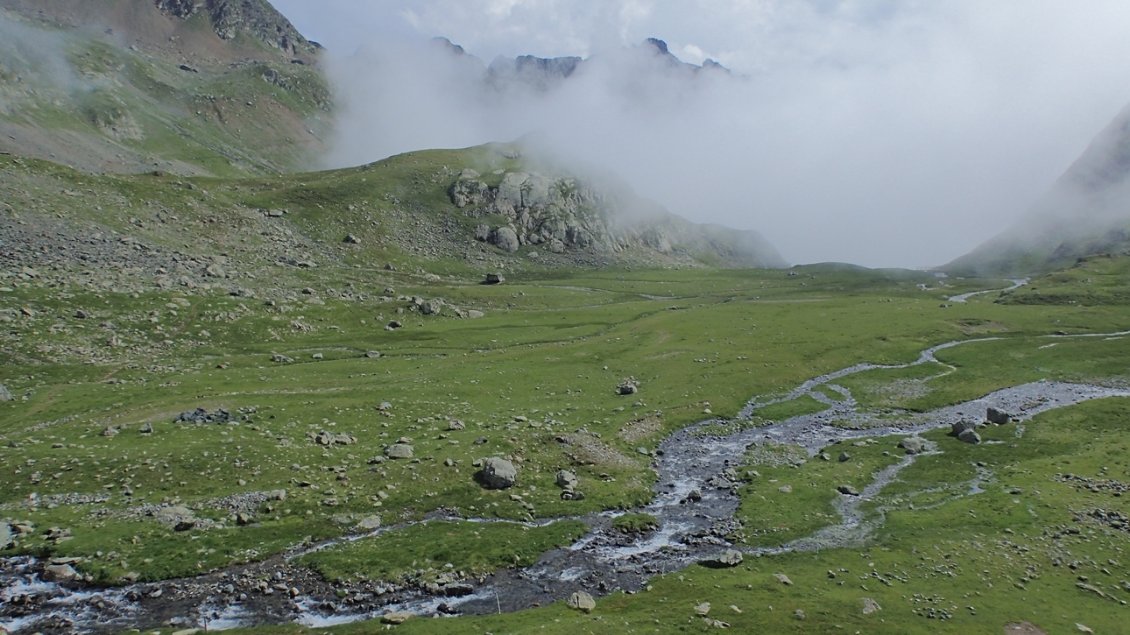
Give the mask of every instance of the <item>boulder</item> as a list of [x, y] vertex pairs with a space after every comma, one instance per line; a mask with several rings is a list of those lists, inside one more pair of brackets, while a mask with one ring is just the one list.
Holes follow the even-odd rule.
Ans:
[[920, 437], [913, 436], [902, 439], [899, 443], [898, 446], [906, 451], [907, 454], [918, 454], [924, 451], [926, 447], [926, 441]]
[[855, 488], [851, 485], [847, 484], [844, 484], [837, 486], [837, 491], [843, 495], [854, 496], [859, 496], [860, 492]]
[[744, 557], [740, 551], [733, 549], [727, 549], [714, 560], [719, 565], [725, 567], [732, 567], [740, 565], [743, 561]]
[[12, 528], [9, 522], [0, 520], [0, 551], [10, 547], [14, 544], [15, 538]]
[[986, 420], [990, 423], [1001, 425], [1010, 423], [1011, 419], [1011, 415], [1008, 413], [989, 406], [986, 413]]
[[73, 581], [79, 577], [78, 572], [69, 564], [49, 564], [44, 569], [43, 578], [48, 581], [55, 582], [62, 582]]
[[787, 575], [783, 573], [774, 573], [774, 579], [778, 582], [786, 586], [791, 586], [793, 583]]
[[579, 480], [575, 473], [565, 469], [557, 471], [556, 476], [556, 484], [560, 487], [566, 490], [575, 490], [579, 483]]
[[381, 527], [381, 518], [377, 515], [372, 515], [362, 518], [357, 524], [357, 528], [364, 531], [373, 531]]
[[862, 598], [862, 613], [865, 615], [869, 615], [877, 612], [881, 610], [881, 606], [873, 599], [868, 597]]
[[396, 625], [402, 624], [413, 616], [413, 614], [405, 611], [393, 611], [385, 614], [381, 618], [381, 622], [385, 624]]
[[590, 613], [595, 609], [596, 605], [594, 598], [588, 593], [584, 591], [576, 591], [570, 595], [567, 601], [567, 607], [586, 613]]
[[517, 469], [511, 461], [498, 457], [492, 457], [483, 461], [482, 467], [478, 475], [483, 485], [489, 489], [505, 489], [511, 487], [516, 483]]
[[505, 251], [513, 253], [517, 251], [520, 245], [517, 234], [513, 228], [506, 226], [496, 228], [491, 231], [489, 238], [490, 243]]
[[405, 443], [396, 443], [386, 447], [385, 452], [384, 452], [387, 457], [393, 459], [409, 459], [413, 458], [414, 452], [413, 446]]
[[951, 435], [954, 436], [960, 437], [961, 434], [967, 430], [973, 430], [976, 426], [976, 422], [966, 421], [958, 421], [951, 424]]
[[967, 428], [958, 434], [957, 438], [964, 443], [974, 444], [978, 444], [982, 441], [980, 435], [972, 428]]
[[347, 234], [343, 240], [344, 243], [349, 244], [360, 244], [360, 239], [356, 235], [349, 233], [351, 234]]
[[499, 284], [503, 283], [505, 279], [502, 275], [495, 273], [486, 273], [483, 283], [489, 285]]
[[10, 391], [4, 384], [0, 384], [0, 402], [4, 402], [11, 401], [13, 397]]
[[639, 382], [632, 377], [621, 382], [617, 387], [617, 394], [624, 396], [634, 394], [639, 391]]

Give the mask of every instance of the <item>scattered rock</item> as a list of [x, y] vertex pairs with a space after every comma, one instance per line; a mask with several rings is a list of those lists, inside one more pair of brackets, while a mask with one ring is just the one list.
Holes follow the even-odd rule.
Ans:
[[774, 579], [778, 582], [786, 586], [791, 586], [793, 583], [787, 575], [783, 573], [774, 573]]
[[384, 452], [387, 457], [391, 459], [411, 459], [414, 455], [414, 449], [412, 445], [403, 443], [396, 443], [386, 447]]
[[1085, 625], [1080, 623], [1076, 623], [1075, 625], [1078, 632], [1087, 634], [1091, 634], [1093, 635], [1094, 631], [1093, 629]]
[[957, 437], [963, 432], [967, 430], [974, 430], [976, 426], [976, 423], [969, 421], [958, 421], [951, 424], [951, 435]]
[[271, 357], [271, 361], [277, 363], [293, 363], [295, 359], [284, 354], [274, 353]]
[[413, 616], [413, 614], [405, 611], [392, 611], [394, 612], [385, 613], [381, 618], [381, 622], [385, 624], [396, 625], [402, 624]]
[[873, 599], [868, 597], [862, 598], [862, 613], [865, 615], [869, 615], [881, 611], [882, 607]]
[[926, 441], [920, 437], [913, 436], [902, 439], [899, 443], [898, 446], [906, 451], [907, 454], [918, 454], [924, 451], [926, 447]]
[[[196, 408], [195, 410], [182, 412], [173, 421], [177, 423], [227, 423], [233, 420], [231, 412], [224, 408], [220, 408], [213, 412], [210, 412], [203, 408]], [[150, 432], [152, 431], [150, 425]]]
[[357, 524], [357, 528], [364, 531], [373, 531], [381, 527], [381, 518], [377, 515], [370, 515], [361, 519]]
[[567, 601], [567, 607], [586, 613], [590, 613], [595, 609], [596, 605], [594, 598], [588, 593], [584, 591], [576, 591], [570, 595]]
[[694, 609], [696, 615], [702, 617], [706, 617], [709, 613], [711, 609], [711, 604], [708, 602], [703, 602], [703, 603], [696, 605]]
[[957, 435], [957, 437], [961, 442], [972, 444], [979, 444], [982, 440], [980, 435], [973, 428], [967, 428]]
[[637, 393], [639, 390], [639, 382], [633, 378], [629, 378], [622, 381], [617, 387], [617, 393], [620, 395], [631, 395]]
[[1004, 635], [1048, 635], [1046, 631], [1027, 621], [1022, 622], [1006, 624], [1004, 628]]
[[990, 423], [1000, 425], [1009, 424], [1011, 420], [1011, 416], [1009, 413], [996, 409], [998, 408], [989, 407], [986, 412], [986, 420]]
[[147, 422], [139, 428], [139, 434], [152, 434], [154, 430], [152, 423]]
[[316, 444], [326, 447], [337, 445], [351, 445], [356, 443], [356, 438], [351, 435], [344, 433], [336, 433], [324, 430], [314, 434], [307, 432], [307, 437]]
[[743, 562], [744, 558], [743, 554], [739, 551], [735, 549], [728, 549], [709, 562], [719, 567], [734, 567], [739, 565]]
[[365, 357], [371, 359], [376, 359], [381, 357], [382, 353], [378, 351], [373, 350], [366, 352]]
[[489, 489], [505, 489], [511, 487], [516, 483], [517, 469], [511, 461], [498, 457], [492, 457], [484, 460], [481, 469], [477, 475], [482, 484]]
[[579, 484], [579, 480], [575, 473], [564, 469], [558, 471], [556, 475], [556, 484], [563, 489], [571, 491], [576, 489]]

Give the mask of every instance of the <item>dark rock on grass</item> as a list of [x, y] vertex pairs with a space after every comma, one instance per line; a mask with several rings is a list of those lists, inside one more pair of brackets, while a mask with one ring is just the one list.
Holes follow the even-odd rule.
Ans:
[[972, 428], [967, 428], [957, 435], [957, 438], [964, 443], [974, 444], [978, 444], [982, 441], [980, 435]]
[[976, 423], [969, 421], [958, 421], [951, 424], [951, 430], [950, 434], [953, 436], [958, 437], [964, 432], [968, 430], [974, 430], [976, 427]]
[[639, 390], [639, 382], [634, 378], [628, 378], [621, 382], [617, 387], [617, 394], [624, 396], [625, 395], [631, 395], [637, 393]]
[[837, 486], [837, 491], [843, 495], [854, 496], [859, 496], [860, 492], [855, 488], [848, 484], [845, 484]]
[[485, 487], [489, 489], [505, 489], [515, 485], [517, 476], [517, 469], [511, 461], [498, 457], [492, 457], [484, 460], [480, 471], [476, 473], [475, 478]]
[[343, 240], [344, 243], [349, 244], [360, 244], [360, 239], [353, 234], [347, 234]]
[[500, 284], [504, 282], [505, 278], [501, 275], [496, 273], [487, 273], [483, 282], [483, 284], [490, 285]]
[[403, 327], [403, 325], [400, 321], [396, 320], [392, 320], [385, 326], [386, 330], [395, 330]]

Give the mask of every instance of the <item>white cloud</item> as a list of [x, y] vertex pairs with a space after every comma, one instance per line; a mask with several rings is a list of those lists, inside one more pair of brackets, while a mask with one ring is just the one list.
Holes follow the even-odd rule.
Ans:
[[[301, 29], [329, 46], [347, 110], [338, 161], [367, 162], [396, 151], [512, 139], [535, 130], [562, 152], [610, 166], [647, 194], [688, 217], [760, 230], [793, 261], [846, 260], [872, 265], [929, 265], [947, 261], [1004, 227], [1040, 195], [1130, 97], [1130, 42], [1122, 28], [1130, 21], [1130, 4], [1120, 0], [1090, 0], [1085, 10], [1069, 0], [840, 0], [699, 0], [684, 2], [525, 0], [450, 0], [429, 2], [338, 0], [275, 0]], [[749, 80], [684, 89], [632, 65], [630, 56], [597, 66], [548, 99], [515, 94], [502, 101], [484, 97], [466, 71], [402, 44], [410, 37], [445, 35], [488, 62], [497, 55], [590, 55], [606, 60], [617, 47], [657, 35], [687, 59], [708, 51]], [[361, 58], [349, 55], [360, 42], [372, 47]]]

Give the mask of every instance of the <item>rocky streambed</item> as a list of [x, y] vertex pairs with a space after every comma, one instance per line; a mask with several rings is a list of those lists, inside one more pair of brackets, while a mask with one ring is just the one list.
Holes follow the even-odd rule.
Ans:
[[[503, 570], [481, 579], [422, 588], [370, 582], [342, 597], [337, 587], [292, 561], [303, 553], [413, 525], [402, 524], [315, 545], [301, 545], [266, 560], [192, 578], [111, 588], [93, 588], [72, 582], [49, 581], [54, 567], [66, 566], [25, 557], [0, 560], [0, 628], [15, 632], [106, 632], [158, 625], [215, 630], [250, 624], [295, 622], [315, 627], [386, 616], [394, 620], [409, 614], [480, 614], [519, 610], [564, 599], [580, 589], [595, 595], [641, 589], [650, 577], [703, 561], [734, 560], [736, 551], [752, 555], [839, 547], [863, 542], [872, 528], [859, 510], [923, 452], [933, 451], [928, 442], [876, 474], [863, 490], [843, 494], [835, 503], [841, 521], [786, 545], [767, 548], [733, 546], [725, 539], [735, 528], [739, 500], [736, 470], [751, 446], [785, 444], [804, 447], [811, 456], [837, 441], [920, 433], [960, 422], [981, 422], [990, 407], [1009, 414], [1022, 435], [1024, 422], [1041, 412], [1094, 399], [1130, 396], [1130, 390], [1105, 386], [1045, 381], [1005, 388], [977, 399], [923, 413], [907, 413], [894, 422], [860, 409], [848, 390], [834, 383], [840, 378], [874, 369], [895, 369], [936, 362], [935, 354], [942, 349], [984, 342], [991, 338], [947, 343], [925, 349], [913, 363], [899, 365], [859, 364], [811, 379], [785, 395], [772, 399], [752, 398], [733, 421], [709, 419], [676, 431], [662, 442], [653, 463], [658, 475], [653, 502], [640, 510], [657, 518], [658, 528], [636, 537], [627, 537], [612, 526], [616, 512], [582, 516], [590, 530], [572, 546], [547, 552], [533, 567]], [[760, 427], [751, 427], [754, 412], [759, 408], [809, 395], [828, 407], [819, 413], [797, 416]], [[428, 520], [451, 519], [436, 513]], [[510, 521], [459, 519], [485, 523]], [[1124, 332], [1086, 337], [1128, 335]], [[974, 482], [969, 493], [980, 491]]]

